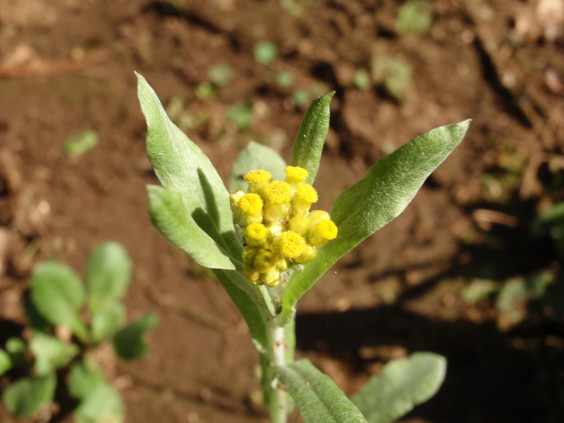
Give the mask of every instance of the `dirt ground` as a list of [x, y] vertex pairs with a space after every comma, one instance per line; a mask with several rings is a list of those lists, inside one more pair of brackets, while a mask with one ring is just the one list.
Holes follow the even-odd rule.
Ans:
[[[301, 301], [297, 320], [298, 356], [309, 358], [351, 395], [389, 360], [426, 349], [448, 357], [447, 380], [437, 395], [404, 418], [405, 423], [564, 422], [564, 324], [555, 309], [518, 304], [524, 317], [518, 321], [500, 311], [492, 296], [470, 304], [460, 294], [472, 281], [487, 279], [501, 286], [511, 277], [526, 277], [545, 268], [557, 275], [561, 264], [548, 236], [532, 239], [529, 228], [536, 214], [564, 198], [564, 3], [560, 0], [432, 0], [432, 25], [424, 32], [399, 34], [395, 26], [402, 2], [389, 0], [184, 0], [158, 1], [0, 0], [0, 344], [26, 327], [22, 301], [33, 265], [47, 258], [59, 259], [82, 272], [88, 252], [103, 241], [113, 239], [125, 245], [134, 263], [134, 278], [125, 300], [131, 319], [153, 310], [161, 321], [150, 337], [151, 353], [139, 362], [104, 364], [110, 378], [125, 398], [128, 422], [267, 422], [266, 412], [256, 401], [259, 385], [256, 375], [257, 356], [240, 315], [216, 281], [166, 241], [149, 223], [145, 185], [157, 183], [144, 151], [145, 126], [136, 97], [135, 70], [143, 74], [192, 139], [207, 153], [226, 181], [234, 158], [251, 139], [269, 145], [288, 159], [305, 108], [295, 91], [309, 99], [334, 89], [331, 127], [316, 186], [321, 198], [319, 208], [328, 209], [339, 193], [360, 178], [376, 160], [418, 135], [433, 128], [470, 118], [474, 120], [461, 147], [434, 173], [404, 214], [341, 260]], [[83, 154], [72, 158], [63, 149], [64, 142], [90, 128], [98, 134], [99, 144]], [[260, 64], [253, 56], [254, 47], [267, 40], [279, 50], [272, 64]], [[253, 120], [238, 126], [225, 113], [235, 104]], [[229, 78], [209, 76], [211, 67], [228, 64]], [[387, 77], [407, 74], [397, 92]], [[360, 68], [370, 72], [370, 87], [359, 82]], [[294, 76], [290, 84], [275, 82], [281, 73]], [[0, 422], [16, 422], [1, 407]], [[64, 408], [51, 421], [69, 421]], [[390, 62], [404, 64], [398, 70]]]

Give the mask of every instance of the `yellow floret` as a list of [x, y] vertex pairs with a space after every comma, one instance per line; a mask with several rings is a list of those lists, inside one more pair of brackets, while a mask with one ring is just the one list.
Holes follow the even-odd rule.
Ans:
[[300, 167], [289, 166], [285, 168], [286, 178], [286, 182], [293, 184], [303, 182], [307, 179], [308, 175], [308, 171]]
[[324, 246], [329, 241], [335, 238], [338, 233], [338, 229], [334, 222], [329, 219], [321, 219], [310, 226], [307, 235], [307, 239], [308, 243], [316, 248], [320, 248]]
[[266, 201], [275, 204], [279, 204], [284, 203], [290, 201], [292, 192], [290, 185], [288, 183], [281, 181], [271, 181], [264, 189], [264, 194], [266, 198]]
[[276, 269], [270, 269], [270, 270], [260, 275], [260, 282], [265, 283], [268, 287], [273, 287], [277, 286], [280, 280], [280, 272]]
[[317, 252], [315, 248], [311, 246], [306, 244], [303, 251], [302, 252], [298, 257], [294, 259], [295, 262], [299, 264], [305, 264], [310, 262], [314, 260]]
[[281, 256], [285, 258], [292, 259], [298, 257], [302, 252], [306, 244], [305, 239], [296, 233], [292, 231], [286, 231], [274, 240], [273, 245], [273, 249]]
[[260, 169], [256, 169], [258, 170], [254, 170], [247, 172], [244, 176], [244, 180], [250, 185], [256, 184], [264, 182], [268, 182], [271, 180], [272, 176], [270, 172]]
[[318, 201], [318, 196], [316, 190], [309, 184], [303, 183], [299, 183], [296, 187], [295, 193], [291, 203], [292, 208], [291, 215], [292, 216], [304, 215], [308, 213], [310, 208], [312, 204]]
[[262, 273], [267, 271], [275, 267], [274, 264], [276, 260], [275, 255], [271, 251], [263, 249], [259, 249], [253, 260], [253, 265], [256, 270]]
[[243, 213], [253, 215], [257, 215], [261, 213], [263, 205], [263, 202], [259, 195], [253, 193], [244, 194], [240, 199], [238, 203], [240, 209]]
[[262, 245], [266, 241], [266, 237], [267, 233], [265, 226], [261, 223], [251, 223], [245, 228], [244, 235], [245, 240], [249, 246], [258, 246]]

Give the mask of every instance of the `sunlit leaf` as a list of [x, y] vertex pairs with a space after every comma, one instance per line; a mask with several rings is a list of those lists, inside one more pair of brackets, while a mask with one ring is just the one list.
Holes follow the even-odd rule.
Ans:
[[296, 138], [292, 154], [291, 165], [301, 167], [307, 170], [309, 175], [306, 181], [312, 185], [318, 170], [324, 143], [329, 129], [330, 111], [330, 101], [336, 92], [331, 92], [313, 101], [306, 114], [303, 120]]
[[426, 401], [436, 393], [443, 382], [446, 372], [446, 359], [442, 356], [431, 353], [415, 353], [408, 357], [392, 361], [387, 364], [379, 375], [373, 376], [361, 390], [352, 399], [366, 418], [369, 423], [391, 423], [412, 410], [416, 405]]
[[130, 281], [131, 273], [131, 262], [127, 253], [123, 246], [115, 242], [105, 242], [93, 251], [89, 256], [86, 271], [86, 283], [88, 290], [89, 309], [92, 314], [107, 307], [122, 297], [125, 292]]
[[280, 381], [295, 401], [305, 423], [361, 423], [366, 421], [358, 409], [334, 383], [332, 379], [322, 373], [312, 365], [310, 361], [305, 358], [278, 369], [277, 374]]
[[[165, 188], [169, 191], [177, 193], [183, 199], [187, 214], [192, 217], [198, 226], [234, 257], [240, 257], [240, 246], [235, 236], [228, 192], [214, 167], [208, 158], [195, 143], [190, 140], [167, 116], [156, 94], [143, 77], [138, 73], [138, 95], [142, 111], [147, 123], [148, 130], [146, 140], [147, 154], [157, 176]], [[189, 239], [184, 239], [183, 244], [189, 243]]]
[[460, 123], [438, 128], [418, 137], [376, 163], [361, 180], [343, 192], [336, 200], [331, 211], [331, 217], [338, 227], [339, 231], [338, 237], [319, 250], [316, 259], [304, 267], [304, 271], [294, 273], [282, 294], [284, 315], [291, 315], [296, 302], [315, 282], [327, 270], [341, 257], [366, 238], [401, 214], [414, 197], [426, 179], [446, 158], [461, 141], [468, 128], [470, 121], [465, 121]]
[[63, 325], [68, 327], [79, 337], [84, 338], [87, 333], [85, 325], [81, 320], [79, 314], [85, 300], [85, 290], [81, 281], [71, 268], [53, 261], [42, 263], [35, 269], [31, 279], [31, 300], [41, 315], [51, 323], [57, 325]]
[[78, 354], [79, 350], [78, 346], [70, 343], [64, 342], [55, 337], [36, 331], [30, 341], [30, 349], [35, 359], [34, 368], [36, 374], [40, 376], [45, 376], [66, 365]]

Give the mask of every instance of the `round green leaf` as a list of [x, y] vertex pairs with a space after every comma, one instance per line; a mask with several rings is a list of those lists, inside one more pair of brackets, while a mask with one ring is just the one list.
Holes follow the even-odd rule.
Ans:
[[12, 368], [12, 361], [9, 354], [4, 351], [4, 350], [0, 349], [0, 376], [7, 372], [8, 371]]
[[41, 315], [51, 323], [69, 327], [76, 335], [82, 338], [86, 337], [86, 329], [79, 316], [79, 312], [83, 305], [85, 300], [85, 292], [83, 284], [71, 268], [53, 261], [41, 263], [35, 270], [32, 276], [31, 283], [31, 300]]
[[86, 283], [89, 295], [89, 307], [92, 314], [110, 305], [116, 300], [121, 298], [126, 290], [130, 281], [131, 273], [131, 262], [127, 253], [123, 246], [115, 242], [106, 242], [101, 245], [90, 254], [86, 270]]
[[43, 377], [33, 378], [24, 378], [19, 380], [8, 386], [4, 392], [3, 401], [6, 407], [12, 414], [22, 417], [31, 417], [41, 409], [49, 404], [53, 399], [55, 393], [56, 383], [56, 377], [54, 373]]

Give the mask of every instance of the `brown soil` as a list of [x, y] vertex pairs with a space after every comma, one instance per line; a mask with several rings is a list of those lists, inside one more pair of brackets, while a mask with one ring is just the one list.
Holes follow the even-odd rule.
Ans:
[[[22, 303], [33, 264], [51, 257], [82, 270], [89, 250], [108, 238], [124, 244], [134, 261], [134, 280], [125, 298], [130, 318], [156, 311], [161, 321], [150, 337], [152, 352], [139, 362], [105, 364], [110, 377], [126, 399], [128, 422], [266, 422], [266, 413], [254, 400], [259, 389], [255, 371], [257, 356], [242, 319], [218, 283], [167, 242], [149, 223], [145, 185], [157, 183], [144, 152], [145, 125], [136, 98], [135, 70], [144, 75], [166, 105], [174, 98], [185, 99], [183, 112], [208, 118], [186, 132], [209, 156], [226, 180], [236, 154], [252, 139], [268, 144], [288, 159], [304, 110], [291, 101], [296, 88], [322, 93], [335, 89], [330, 133], [316, 186], [322, 197], [320, 208], [328, 209], [338, 193], [362, 176], [383, 155], [431, 128], [470, 118], [474, 119], [465, 141], [428, 181], [405, 213], [338, 263], [301, 302], [297, 321], [299, 357], [308, 357], [351, 395], [388, 360], [426, 349], [449, 357], [448, 377], [438, 396], [406, 417], [409, 422], [556, 422], [564, 419], [563, 325], [545, 313], [531, 313], [518, 325], [505, 322], [488, 299], [470, 307], [460, 299], [460, 288], [477, 277], [503, 281], [506, 277], [528, 274], [557, 262], [548, 240], [533, 242], [527, 233], [534, 214], [563, 196], [559, 183], [564, 145], [564, 42], [558, 13], [543, 15], [537, 1], [433, 1], [433, 26], [424, 34], [399, 36], [393, 30], [401, 1], [308, 0], [299, 18], [280, 7], [285, 1], [264, 0], [92, 1], [0, 0], [0, 343], [26, 326]], [[355, 69], [369, 69], [374, 57], [399, 57], [413, 68], [412, 80], [399, 100], [379, 86], [363, 91], [354, 85]], [[236, 76], [207, 101], [196, 97], [197, 86], [207, 80], [209, 67], [228, 62]], [[89, 128], [98, 132], [99, 145], [79, 157], [69, 157], [62, 148], [65, 140]], [[227, 107], [244, 100], [252, 102], [253, 124], [241, 131], [223, 117]], [[273, 42], [280, 52], [272, 65], [259, 65], [253, 58], [253, 47], [264, 39]], [[278, 87], [272, 80], [279, 71], [291, 71], [295, 80], [290, 88]], [[0, 421], [14, 422], [0, 407]]]

